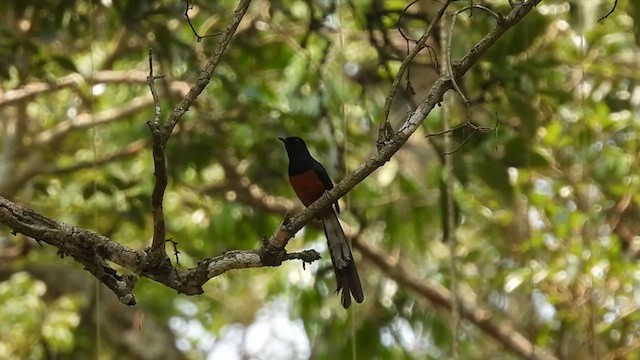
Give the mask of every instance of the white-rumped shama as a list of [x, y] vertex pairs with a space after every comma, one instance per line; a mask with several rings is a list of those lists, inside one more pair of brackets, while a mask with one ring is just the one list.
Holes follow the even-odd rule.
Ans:
[[[349, 308], [352, 295], [356, 302], [360, 303], [365, 299], [357, 270], [350, 247], [338, 219], [337, 215], [340, 211], [337, 201], [334, 206], [330, 206], [321, 213], [319, 217], [322, 221], [325, 234], [328, 242], [328, 246], [333, 265], [337, 283], [336, 293], [341, 293], [341, 301], [344, 308]], [[292, 187], [299, 198], [305, 206], [309, 206], [326, 192], [334, 187], [333, 183], [322, 165], [312, 157], [304, 141], [299, 137], [278, 138], [285, 144], [289, 159], [288, 175]]]

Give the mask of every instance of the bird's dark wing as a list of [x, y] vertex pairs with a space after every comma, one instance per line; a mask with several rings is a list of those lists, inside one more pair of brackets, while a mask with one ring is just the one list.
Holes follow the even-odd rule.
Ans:
[[[313, 168], [314, 171], [324, 186], [326, 192], [334, 187], [334, 185], [325, 168], [319, 162], [314, 159]], [[337, 201], [334, 205], [337, 212], [338, 213], [340, 213], [338, 202]]]

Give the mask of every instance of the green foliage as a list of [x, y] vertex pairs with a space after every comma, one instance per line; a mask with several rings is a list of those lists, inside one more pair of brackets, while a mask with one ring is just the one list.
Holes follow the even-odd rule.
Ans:
[[[398, 154], [350, 192], [341, 204], [347, 228], [360, 234], [359, 243], [379, 250], [390, 263], [399, 264], [414, 277], [451, 288], [449, 244], [441, 242], [448, 214], [454, 215], [459, 265], [459, 295], [467, 304], [484, 309], [491, 322], [509, 321], [513, 328], [560, 358], [589, 358], [591, 340], [605, 356], [638, 341], [637, 268], [640, 204], [637, 154], [640, 106], [638, 1], [621, 1], [612, 16], [596, 24], [606, 7], [588, 7], [587, 2], [547, 0], [503, 37], [458, 83], [471, 103], [469, 120], [464, 105], [452, 99], [450, 127], [469, 121], [475, 126], [497, 130], [480, 133], [466, 126], [451, 132], [453, 174], [443, 176], [445, 150], [442, 136], [423, 137], [443, 130], [443, 108], [437, 108]], [[230, 249], [254, 249], [278, 227], [290, 203], [298, 204], [286, 178], [286, 156], [278, 136], [300, 135], [336, 182], [372, 155], [386, 94], [408, 46], [398, 31], [417, 40], [442, 2], [424, 1], [409, 6], [401, 1], [358, 0], [348, 3], [283, 0], [253, 3], [212, 80], [176, 128], [167, 147], [169, 183], [164, 203], [168, 235], [178, 243], [178, 259], [170, 242], [166, 252], [184, 269]], [[220, 38], [212, 35], [199, 42], [183, 16], [186, 3], [163, 1], [48, 2], [43, 1], [0, 2], [0, 194], [54, 218], [101, 233], [131, 248], [149, 247], [153, 227], [149, 200], [154, 180], [148, 126], [154, 112], [146, 82], [149, 47], [153, 50], [164, 121], [194, 81]], [[90, 275], [70, 259], [60, 259], [53, 249], [0, 229], [0, 260], [3, 264], [0, 286], [0, 358], [152, 358], [149, 349], [160, 349], [164, 358], [202, 358], [227, 344], [248, 355], [264, 336], [263, 353], [277, 359], [279, 346], [288, 342], [263, 326], [276, 318], [297, 337], [286, 353], [303, 358], [351, 358], [353, 344], [360, 359], [439, 359], [451, 357], [454, 334], [449, 313], [432, 305], [428, 296], [415, 292], [366, 255], [356, 255], [366, 294], [365, 303], [346, 313], [340, 306], [321, 228], [313, 222], [289, 243], [288, 250], [315, 248], [324, 258], [310, 266], [291, 261], [280, 267], [231, 271], [208, 282], [201, 296], [187, 297], [145, 278], [137, 281], [135, 316], [127, 317], [111, 292], [103, 291], [100, 303], [85, 292]], [[391, 124], [400, 124], [415, 103], [422, 102], [435, 77], [433, 54], [424, 49], [409, 68], [410, 87], [403, 83], [391, 109]], [[515, 358], [487, 329], [464, 320], [456, 349], [462, 359]], [[495, 19], [479, 9], [458, 16], [451, 44], [454, 63], [495, 25]], [[236, 1], [194, 2], [189, 18], [200, 35], [215, 34], [229, 23]], [[3, 95], [51, 86], [12, 103]], [[448, 212], [444, 179], [450, 182], [456, 208]], [[506, 1], [488, 1], [484, 4], [504, 14], [510, 10]], [[52, 281], [53, 263], [66, 271], [65, 281]], [[101, 307], [110, 313], [99, 322], [93, 316]], [[443, 62], [438, 42], [427, 43]], [[594, 340], [583, 337], [591, 323], [595, 332]], [[347, 63], [358, 69], [353, 75], [345, 70]], [[454, 2], [452, 10], [470, 3]]]
[[80, 299], [72, 294], [62, 296], [49, 303], [45, 301], [44, 296], [47, 291], [46, 285], [41, 281], [33, 279], [27, 272], [17, 272], [8, 279], [0, 284], [0, 355], [4, 358], [39, 358], [44, 356], [45, 352], [51, 351], [61, 354], [69, 353], [74, 348], [74, 331], [79, 324], [80, 319], [79, 310], [83, 304]]

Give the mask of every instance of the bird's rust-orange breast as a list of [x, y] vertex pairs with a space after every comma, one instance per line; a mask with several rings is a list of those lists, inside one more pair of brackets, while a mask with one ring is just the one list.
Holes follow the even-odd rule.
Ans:
[[290, 176], [289, 179], [292, 186], [297, 195], [305, 206], [309, 206], [316, 200], [324, 194], [325, 188], [323, 184], [313, 170], [310, 170], [299, 175]]

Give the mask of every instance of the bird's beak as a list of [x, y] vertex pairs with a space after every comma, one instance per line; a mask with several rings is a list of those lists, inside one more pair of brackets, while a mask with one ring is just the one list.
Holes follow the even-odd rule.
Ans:
[[280, 140], [285, 144], [287, 143], [286, 138], [281, 137], [277, 138]]

